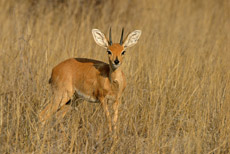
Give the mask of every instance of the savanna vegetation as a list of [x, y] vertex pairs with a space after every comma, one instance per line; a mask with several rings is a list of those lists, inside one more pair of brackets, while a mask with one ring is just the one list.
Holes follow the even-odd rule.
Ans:
[[[114, 1], [98, 0], [93, 1], [87, 0], [0, 0], [0, 153], [110, 153], [139, 153], [152, 154], [171, 153], [176, 154], [180, 153], [203, 154], [223, 154], [230, 153], [230, 0], [177, 0], [173, 1], [163, 0], [118, 0]], [[91, 29], [96, 28], [107, 34], [112, 26], [113, 42], [119, 42], [122, 27], [125, 27], [125, 35], [136, 29], [143, 30], [138, 44], [127, 50], [125, 61], [122, 67], [127, 78], [127, 87], [123, 95], [119, 111], [117, 131], [118, 136], [114, 141], [109, 134], [105, 116], [100, 104], [91, 104], [84, 101], [79, 103], [60, 123], [53, 125], [52, 121], [42, 128], [37, 116], [41, 111], [51, 100], [50, 86], [48, 82], [52, 68], [63, 60], [72, 57], [86, 57], [108, 62], [106, 51], [95, 43], [92, 36]]]

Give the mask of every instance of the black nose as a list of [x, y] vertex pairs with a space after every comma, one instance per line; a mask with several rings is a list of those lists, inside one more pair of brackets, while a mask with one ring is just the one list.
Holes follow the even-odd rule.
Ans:
[[119, 60], [117, 58], [114, 62], [116, 65], [119, 64]]

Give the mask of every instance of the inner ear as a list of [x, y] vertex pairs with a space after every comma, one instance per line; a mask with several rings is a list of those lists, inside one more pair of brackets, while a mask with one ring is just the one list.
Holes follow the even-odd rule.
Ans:
[[92, 31], [93, 37], [95, 41], [98, 45], [103, 47], [106, 48], [108, 47], [108, 40], [105, 36], [100, 30], [96, 29], [92, 29]]
[[126, 38], [123, 44], [122, 44], [124, 48], [127, 48], [132, 46], [136, 44], [141, 34], [141, 30], [136, 30], [132, 32], [126, 37]]

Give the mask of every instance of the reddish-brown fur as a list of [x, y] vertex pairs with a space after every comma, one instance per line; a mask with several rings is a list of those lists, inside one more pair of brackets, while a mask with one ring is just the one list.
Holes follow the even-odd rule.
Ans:
[[[99, 61], [91, 59], [81, 58], [72, 58], [64, 61], [59, 64], [53, 68], [51, 77], [50, 81], [54, 97], [52, 103], [48, 104], [43, 111], [39, 114], [40, 120], [44, 123], [46, 119], [47, 119], [57, 111], [57, 118], [64, 117], [67, 112], [71, 109], [71, 106], [66, 103], [73, 98], [73, 96], [84, 99], [90, 102], [100, 102], [105, 112], [107, 119], [110, 132], [112, 131], [112, 126], [114, 126], [114, 131], [116, 128], [116, 124], [118, 116], [118, 107], [120, 103], [121, 96], [126, 86], [126, 79], [124, 74], [119, 66], [122, 64], [123, 59], [124, 55], [122, 53], [125, 49], [123, 45], [116, 43], [108, 46], [108, 41], [103, 35], [100, 39], [105, 39], [102, 45], [98, 41], [96, 36], [95, 41], [101, 46], [105, 44], [106, 49], [111, 52], [108, 56], [109, 60], [109, 64]], [[112, 119], [111, 119], [107, 103], [112, 100], [113, 104], [114, 115]], [[114, 60], [118, 60], [119, 62], [117, 65]]]

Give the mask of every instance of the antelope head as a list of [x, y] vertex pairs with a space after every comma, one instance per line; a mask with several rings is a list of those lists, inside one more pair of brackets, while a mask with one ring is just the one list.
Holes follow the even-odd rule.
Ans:
[[122, 64], [125, 53], [127, 48], [132, 46], [136, 44], [141, 34], [141, 30], [136, 30], [127, 35], [127, 36], [123, 41], [124, 27], [122, 30], [121, 36], [120, 43], [113, 43], [112, 40], [111, 29], [110, 27], [109, 36], [109, 41], [105, 36], [100, 30], [96, 29], [92, 29], [92, 33], [95, 41], [98, 45], [103, 47], [106, 48], [108, 55], [110, 67], [111, 68], [114, 70], [116, 69]]

